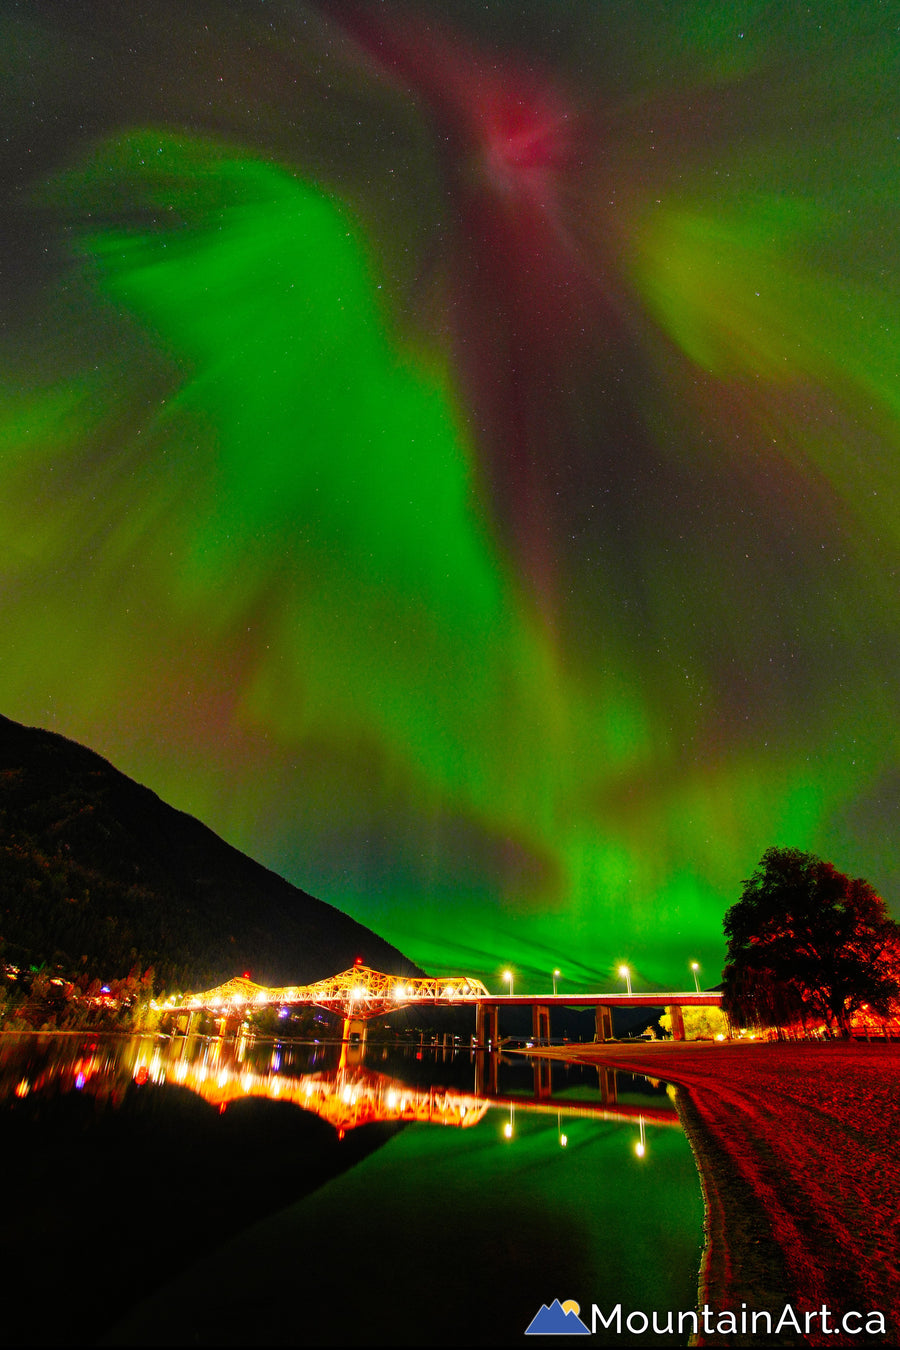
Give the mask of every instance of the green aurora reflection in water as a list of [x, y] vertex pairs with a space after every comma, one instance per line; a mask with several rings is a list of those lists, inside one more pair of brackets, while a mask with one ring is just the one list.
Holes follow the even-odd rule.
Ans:
[[708, 984], [720, 978], [722, 916], [768, 845], [809, 848], [897, 896], [900, 313], [900, 33], [892, 6], [631, 2], [453, 4], [147, 3], [141, 10], [75, 2], [18, 4], [0, 14], [4, 127], [0, 449], [0, 711], [83, 742], [257, 859], [372, 927], [434, 973], [458, 968], [498, 986], [508, 964], [520, 989], [609, 985], [627, 960], [637, 982], [684, 987], [696, 959]]

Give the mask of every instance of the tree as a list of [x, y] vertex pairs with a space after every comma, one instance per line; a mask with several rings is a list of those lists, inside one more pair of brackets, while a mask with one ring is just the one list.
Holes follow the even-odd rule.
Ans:
[[815, 855], [794, 849], [769, 848], [751, 878], [743, 882], [742, 898], [725, 914], [724, 931], [728, 945], [723, 1004], [733, 1021], [759, 1026], [779, 1025], [813, 1016], [847, 1037], [852, 1017], [864, 1004], [885, 1017], [900, 994], [895, 958], [900, 928], [889, 916], [884, 902], [865, 879], [852, 879]]

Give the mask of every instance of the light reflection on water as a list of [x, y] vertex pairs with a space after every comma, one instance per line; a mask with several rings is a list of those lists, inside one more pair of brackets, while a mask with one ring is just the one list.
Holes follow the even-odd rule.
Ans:
[[[44, 1152], [72, 1161], [72, 1138], [87, 1146], [102, 1136], [95, 1191], [113, 1225], [133, 1226], [136, 1193], [146, 1221], [132, 1246], [139, 1277], [107, 1299], [95, 1297], [83, 1326], [62, 1328], [63, 1344], [200, 1344], [501, 1345], [517, 1342], [541, 1304], [575, 1299], [590, 1325], [590, 1308], [693, 1309], [702, 1242], [702, 1200], [690, 1150], [665, 1085], [583, 1066], [471, 1053], [287, 1042], [47, 1037], [0, 1037], [0, 1123], [32, 1126], [9, 1139], [21, 1157], [32, 1137]], [[104, 1173], [131, 1179], [117, 1206]], [[75, 1253], [63, 1265], [70, 1284], [80, 1277]], [[77, 1120], [55, 1122], [78, 1097]], [[107, 1248], [98, 1268], [118, 1268]], [[603, 1331], [593, 1343], [614, 1344], [615, 1336]]]

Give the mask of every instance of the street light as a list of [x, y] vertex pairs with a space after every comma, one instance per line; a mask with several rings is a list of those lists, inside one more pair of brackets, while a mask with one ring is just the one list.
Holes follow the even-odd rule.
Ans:
[[503, 978], [509, 982], [509, 991], [511, 997], [513, 993], [513, 973], [509, 970], [503, 971]]
[[628, 995], [632, 995], [632, 988], [629, 968], [622, 964], [618, 969], [619, 976], [624, 978], [626, 982], [626, 987]]
[[697, 962], [691, 962], [691, 969], [693, 973], [696, 990], [699, 994], [701, 992], [698, 975], [699, 965]]
[[561, 973], [560, 969], [555, 969], [553, 972], [553, 993], [555, 997], [557, 994], [557, 980]]

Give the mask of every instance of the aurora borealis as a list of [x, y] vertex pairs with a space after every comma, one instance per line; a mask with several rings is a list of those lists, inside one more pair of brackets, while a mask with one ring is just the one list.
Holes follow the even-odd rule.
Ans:
[[150, 0], [140, 5], [20, 0], [0, 7], [3, 124], [0, 288], [0, 712], [78, 739], [261, 862], [373, 928], [430, 971], [461, 969], [499, 988], [508, 965], [520, 990], [606, 985], [626, 960], [636, 981], [685, 988], [691, 959], [716, 983], [723, 958], [721, 918], [769, 845], [808, 849], [871, 881], [897, 913], [900, 877], [898, 722], [900, 482], [900, 10], [893, 4], [590, 0], [367, 4]]

